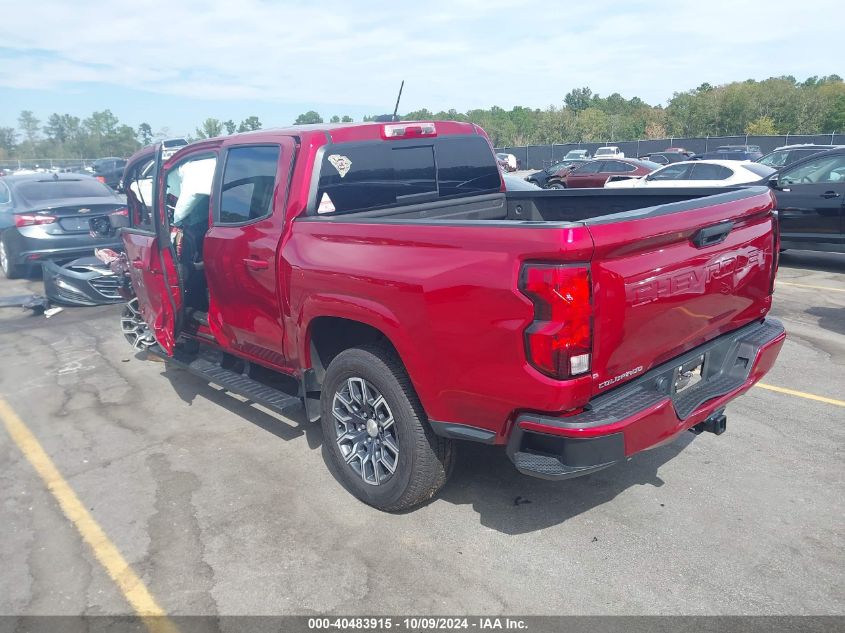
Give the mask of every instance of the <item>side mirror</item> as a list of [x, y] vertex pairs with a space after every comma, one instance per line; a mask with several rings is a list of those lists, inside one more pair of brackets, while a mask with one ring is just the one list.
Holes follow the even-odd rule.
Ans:
[[773, 174], [775, 175], [770, 176], [767, 182], [769, 188], [777, 190], [781, 189], [780, 185], [779, 178], [778, 174]]

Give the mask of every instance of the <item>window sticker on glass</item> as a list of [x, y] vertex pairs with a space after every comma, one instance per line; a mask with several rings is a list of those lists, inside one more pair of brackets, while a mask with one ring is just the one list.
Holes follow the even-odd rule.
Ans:
[[342, 155], [334, 154], [329, 156], [328, 155], [328, 160], [338, 172], [342, 179], [349, 171], [351, 167], [351, 162], [349, 158]]
[[334, 212], [336, 210], [334, 205], [331, 200], [328, 194], [324, 193], [320, 201], [317, 211], [319, 214], [330, 213]]

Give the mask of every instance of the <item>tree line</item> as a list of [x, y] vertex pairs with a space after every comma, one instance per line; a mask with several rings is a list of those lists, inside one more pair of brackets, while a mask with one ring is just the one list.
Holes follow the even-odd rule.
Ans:
[[[422, 109], [402, 115], [403, 120], [427, 119], [469, 121], [485, 129], [495, 146], [511, 146], [573, 142], [617, 141], [679, 137], [786, 134], [819, 134], [845, 131], [845, 82], [837, 74], [798, 81], [792, 76], [773, 77], [762, 81], [750, 80], [715, 86], [705, 83], [694, 89], [675, 93], [665, 107], [650, 105], [638, 97], [627, 99], [616, 92], [604, 98], [587, 87], [572, 89], [559, 104], [542, 109], [517, 106], [509, 110], [494, 106], [489, 109], [475, 109], [462, 113], [453, 109], [437, 112]], [[142, 146], [170, 135], [166, 127], [156, 133], [146, 121], [135, 127], [122, 123], [107, 109], [83, 119], [69, 114], [52, 113], [43, 123], [30, 111], [20, 112], [16, 127], [0, 127], [0, 158], [89, 158], [103, 156], [127, 156]], [[262, 129], [259, 117], [251, 116], [239, 122], [209, 118], [201, 122], [191, 140]], [[312, 110], [298, 115], [293, 124], [317, 124], [325, 121], [318, 112]], [[353, 122], [349, 115], [333, 115], [329, 123]], [[385, 115], [364, 116], [363, 121], [386, 120]]]
[[454, 110], [433, 113], [425, 109], [405, 114], [404, 119], [444, 119], [468, 121], [481, 125], [496, 147], [569, 142], [597, 142], [684, 137], [730, 136], [737, 135], [819, 134], [845, 131], [845, 83], [837, 74], [825, 77], [811, 77], [801, 82], [790, 76], [772, 78], [761, 81], [750, 80], [715, 86], [705, 83], [694, 89], [675, 93], [666, 106], [652, 106], [637, 97], [626, 99], [617, 93], [604, 97], [593, 93], [589, 87], [575, 89], [566, 94], [561, 104], [537, 110], [518, 106], [508, 110], [496, 107], [459, 113]]

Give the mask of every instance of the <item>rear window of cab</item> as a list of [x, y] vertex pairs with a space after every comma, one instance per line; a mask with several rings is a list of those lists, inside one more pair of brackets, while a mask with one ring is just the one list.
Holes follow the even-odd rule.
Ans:
[[480, 136], [452, 136], [430, 139], [417, 139], [334, 144], [325, 147], [319, 173], [315, 210], [318, 215], [349, 213], [430, 202], [444, 199], [498, 192], [501, 188], [501, 176], [493, 154], [486, 139]]

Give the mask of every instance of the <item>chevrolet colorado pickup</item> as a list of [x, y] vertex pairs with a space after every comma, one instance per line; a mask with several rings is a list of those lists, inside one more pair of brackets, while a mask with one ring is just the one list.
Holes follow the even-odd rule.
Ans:
[[[785, 337], [783, 326], [769, 317], [778, 252], [772, 193], [765, 186], [713, 194], [713, 190], [627, 191], [598, 190], [506, 192], [490, 143], [480, 127], [458, 121], [310, 126], [237, 135], [191, 143], [164, 162], [157, 155], [150, 188], [126, 185], [132, 225], [122, 231], [134, 299], [123, 313], [123, 331], [138, 348], [146, 347], [215, 384], [277, 411], [301, 404], [310, 420], [321, 422], [327, 457], [343, 485], [362, 501], [389, 512], [407, 509], [431, 499], [446, 482], [455, 458], [456, 439], [502, 445], [519, 472], [548, 479], [570, 478], [620, 463], [687, 430], [723, 432], [725, 404], [748, 389], [772, 367]], [[154, 200], [139, 200], [140, 191], [151, 191]]]

